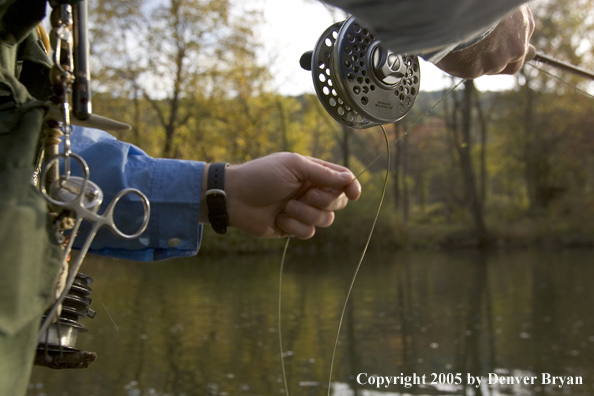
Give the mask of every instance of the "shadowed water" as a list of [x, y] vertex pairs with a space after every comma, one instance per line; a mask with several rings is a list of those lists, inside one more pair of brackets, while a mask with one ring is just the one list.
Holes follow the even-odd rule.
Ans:
[[[363, 263], [344, 321], [334, 370], [332, 395], [591, 395], [594, 391], [594, 290], [590, 285], [594, 276], [594, 251], [548, 252], [526, 251], [483, 255], [475, 252], [404, 252], [387, 255], [369, 255]], [[204, 257], [145, 264], [90, 257], [83, 267], [83, 272], [93, 277], [93, 307], [97, 312], [95, 319], [85, 319], [90, 333], [80, 335], [76, 346], [99, 353], [97, 360], [86, 370], [57, 371], [35, 367], [28, 395], [62, 396], [229, 395], [284, 395], [278, 342], [277, 307], [280, 254], [276, 255], [211, 258]], [[342, 304], [356, 264], [356, 257], [321, 257], [295, 256], [289, 252], [283, 282], [283, 338], [290, 395], [326, 395], [331, 354]], [[372, 375], [397, 377], [425, 376], [425, 385], [379, 387], [368, 382]], [[533, 385], [488, 385], [488, 373], [520, 377], [538, 377]], [[542, 373], [582, 380], [582, 385], [542, 385]], [[485, 376], [481, 387], [470, 386], [468, 376]], [[119, 329], [119, 333], [100, 303], [104, 303]], [[462, 385], [448, 384], [460, 372]]]

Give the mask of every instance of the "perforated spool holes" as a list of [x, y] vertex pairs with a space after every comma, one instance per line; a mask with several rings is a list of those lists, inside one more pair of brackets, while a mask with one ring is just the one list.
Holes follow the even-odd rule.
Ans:
[[[352, 54], [352, 47], [350, 43], [346, 46], [350, 47], [345, 49], [343, 44], [339, 49], [336, 41], [340, 34], [340, 29], [343, 23], [339, 23], [332, 26], [324, 32], [316, 44], [313, 53], [313, 62], [319, 66], [318, 72], [313, 72], [313, 82], [319, 97], [326, 111], [338, 121], [342, 123], [348, 123], [347, 116], [348, 112], [352, 113], [351, 118], [355, 121], [356, 115], [347, 104], [348, 97], [340, 96], [345, 94], [341, 91], [344, 87], [339, 79], [343, 78], [338, 72], [344, 69], [345, 73], [342, 76], [348, 75], [347, 71], [352, 71], [353, 64], [351, 58], [352, 55], [358, 56], [359, 52]], [[346, 36], [339, 38], [346, 43]], [[350, 77], [354, 80], [357, 76], [354, 74]], [[350, 121], [352, 126], [356, 126], [354, 121]], [[337, 59], [337, 55], [342, 55], [341, 59]], [[320, 74], [324, 74], [325, 78], [320, 78]], [[356, 58], [357, 65], [360, 60]]]
[[[407, 66], [404, 79], [399, 79], [393, 85], [376, 83], [374, 74], [370, 68], [370, 52], [379, 44], [371, 32], [353, 18], [344, 23], [335, 25], [326, 30], [318, 41], [314, 51], [314, 65], [320, 60], [326, 64], [313, 74], [315, 86], [325, 108], [332, 116], [340, 122], [351, 127], [360, 128], [399, 119], [408, 112], [418, 93], [418, 69], [416, 57], [401, 57], [403, 67]], [[325, 75], [325, 82], [319, 78], [320, 72]], [[326, 44], [326, 39], [330, 39], [331, 47]]]

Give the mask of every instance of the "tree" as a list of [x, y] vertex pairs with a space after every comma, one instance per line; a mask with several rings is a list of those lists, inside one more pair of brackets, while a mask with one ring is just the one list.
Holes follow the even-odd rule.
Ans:
[[451, 133], [458, 157], [464, 183], [465, 199], [475, 227], [477, 234], [479, 245], [485, 245], [489, 243], [489, 237], [484, 220], [483, 207], [477, 189], [475, 172], [471, 156], [472, 148], [471, 130], [472, 128], [472, 100], [475, 93], [475, 89], [473, 80], [467, 80], [464, 84], [463, 102], [461, 104], [455, 92], [452, 94], [454, 99], [454, 104], [451, 110], [447, 116], [447, 127]]
[[[239, 17], [232, 13], [232, 3], [228, 0], [172, 0], [155, 2], [147, 0], [135, 0], [132, 6], [124, 6], [113, 0], [102, 0], [93, 12], [93, 52], [101, 54], [100, 61], [96, 65], [99, 91], [109, 92], [114, 97], [131, 98], [138, 114], [140, 97], [149, 103], [163, 137], [161, 156], [167, 157], [179, 156], [183, 148], [177, 138], [194, 120], [204, 120], [213, 114], [213, 107], [233, 97], [245, 109], [245, 100], [258, 94], [268, 78], [262, 68], [257, 66], [256, 57], [257, 44], [251, 28], [257, 16], [254, 12], [243, 12]], [[134, 122], [138, 130], [139, 119]]]
[[[564, 95], [570, 92], [567, 85], [534, 68], [525, 67], [518, 80], [522, 97], [523, 118], [521, 142], [523, 149], [522, 158], [526, 188], [532, 212], [541, 212], [549, 207], [550, 203], [565, 192], [564, 180], [555, 178], [552, 170], [557, 166], [552, 161], [559, 146], [556, 144], [562, 136], [562, 129], [553, 129], [546, 121], [552, 114], [539, 111], [548, 105], [540, 101], [548, 93]], [[583, 65], [584, 61], [593, 61], [586, 56], [591, 46], [591, 40], [594, 35], [594, 23], [588, 18], [584, 18], [592, 9], [591, 1], [583, 0], [543, 0], [533, 7], [536, 28], [532, 41], [540, 51], [577, 65]], [[584, 83], [572, 75], [563, 75], [562, 79], [574, 85]]]

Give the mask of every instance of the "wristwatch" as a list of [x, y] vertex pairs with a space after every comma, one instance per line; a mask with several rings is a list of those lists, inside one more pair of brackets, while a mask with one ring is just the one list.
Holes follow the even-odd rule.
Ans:
[[224, 188], [225, 169], [229, 164], [221, 162], [219, 163], [212, 163], [209, 167], [207, 183], [207, 189], [205, 196], [208, 212], [208, 218], [214, 231], [219, 234], [226, 234], [228, 223], [228, 216], [226, 206], [226, 195]]

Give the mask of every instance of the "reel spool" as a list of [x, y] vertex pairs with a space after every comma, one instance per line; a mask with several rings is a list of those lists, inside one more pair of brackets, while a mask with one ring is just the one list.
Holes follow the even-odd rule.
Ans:
[[370, 30], [363, 24], [352, 17], [347, 20], [333, 25], [326, 29], [317, 42], [313, 51], [304, 53], [300, 61], [302, 68], [311, 71], [314, 85], [319, 100], [330, 115], [340, 123], [354, 129], [362, 129], [395, 122], [406, 116], [411, 109], [419, 93], [420, 75], [419, 61], [416, 56], [398, 55], [386, 49]]

